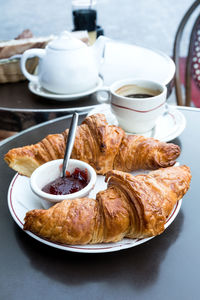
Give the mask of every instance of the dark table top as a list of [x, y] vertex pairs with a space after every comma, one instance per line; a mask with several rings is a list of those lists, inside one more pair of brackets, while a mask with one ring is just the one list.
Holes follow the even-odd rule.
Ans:
[[[48, 134], [60, 132], [69, 125], [69, 116], [48, 122], [25, 131], [5, 141], [0, 144], [0, 153], [1, 157], [0, 166], [1, 177], [0, 186], [1, 193], [0, 210], [0, 235], [1, 239], [0, 254], [0, 299], [7, 299], [68, 299], [168, 299], [198, 299], [200, 271], [199, 264], [200, 245], [199, 232], [199, 213], [200, 209], [199, 192], [199, 173], [200, 133], [199, 128], [200, 110], [179, 108], [186, 117], [187, 125], [183, 133], [172, 142], [179, 144], [182, 150], [179, 162], [190, 166], [193, 175], [190, 189], [183, 199], [181, 210], [175, 220], [166, 230], [163, 234], [139, 246], [117, 252], [101, 254], [83, 254], [64, 251], [49, 247], [30, 237], [17, 226], [10, 215], [7, 204], [7, 193], [10, 182], [15, 173], [6, 164], [3, 159], [4, 154], [11, 148], [36, 142]], [[85, 116], [83, 114], [79, 121]]]
[[91, 108], [98, 104], [97, 100], [94, 94], [88, 96], [73, 100], [67, 101], [59, 101], [51, 99], [43, 98], [34, 94], [29, 91], [28, 86], [28, 81], [21, 81], [21, 82], [1, 84], [0, 87], [0, 129], [8, 130], [13, 131], [19, 131], [23, 130], [40, 123], [59, 117], [66, 115], [73, 111], [86, 111]]
[[38, 96], [30, 92], [28, 86], [28, 80], [14, 83], [8, 83], [0, 85], [0, 93], [1, 97], [0, 106], [0, 110], [18, 112], [16, 111], [23, 112], [44, 112], [42, 113], [49, 112], [71, 112], [75, 109], [85, 110], [92, 107], [98, 103], [95, 97], [92, 97], [92, 95], [73, 100], [62, 101], [58, 101], [53, 99], [49, 99]]

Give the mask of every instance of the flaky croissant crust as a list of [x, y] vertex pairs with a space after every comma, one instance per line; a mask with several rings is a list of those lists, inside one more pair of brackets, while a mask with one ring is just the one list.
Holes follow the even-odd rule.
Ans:
[[133, 176], [130, 174], [119, 171], [111, 171], [105, 176], [108, 183], [108, 188], [104, 191], [99, 192], [96, 197], [96, 200], [87, 198], [68, 200], [63, 201], [46, 210], [39, 209], [30, 211], [26, 214], [24, 226], [24, 230], [28, 230], [52, 241], [67, 244], [88, 244], [116, 242], [124, 238], [144, 238], [154, 236], [162, 233], [167, 219], [177, 201], [182, 198], [189, 188], [191, 177], [190, 169], [186, 166], [172, 167], [151, 172], [147, 175], [141, 175]]
[[[96, 170], [97, 174], [104, 174], [113, 169], [129, 172], [140, 169], [147, 169], [151, 170], [174, 165], [177, 158], [180, 154], [180, 147], [174, 144], [161, 142], [155, 139], [136, 135], [126, 135], [124, 131], [119, 127], [107, 124], [104, 114], [95, 114], [86, 118], [81, 125], [77, 127], [76, 137], [72, 153], [71, 158], [78, 159], [87, 162]], [[62, 133], [49, 135], [41, 141], [36, 144], [12, 149], [3, 157], [10, 167], [23, 175], [30, 176], [35, 169], [42, 164], [51, 160], [63, 158], [64, 156], [66, 141], [68, 134], [68, 128]]]

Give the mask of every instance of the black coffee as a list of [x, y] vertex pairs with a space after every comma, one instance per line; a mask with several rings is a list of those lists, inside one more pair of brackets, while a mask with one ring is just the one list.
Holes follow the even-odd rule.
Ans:
[[126, 95], [126, 97], [131, 98], [149, 98], [155, 96], [153, 95], [141, 93], [136, 93], [138, 94], [134, 94]]

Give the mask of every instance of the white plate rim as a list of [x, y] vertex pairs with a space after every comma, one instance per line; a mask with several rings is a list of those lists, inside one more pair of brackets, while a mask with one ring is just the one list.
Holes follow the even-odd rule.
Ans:
[[169, 116], [171, 113], [172, 119], [173, 117], [176, 123], [179, 119], [178, 125], [179, 124], [175, 131], [174, 132], [168, 135], [163, 137], [164, 138], [158, 138], [161, 140], [165, 142], [168, 142], [178, 137], [184, 130], [186, 126], [186, 119], [182, 112], [177, 109], [171, 105], [168, 105], [168, 112]]
[[45, 91], [44, 88], [41, 92], [36, 89], [35, 87], [36, 85], [40, 87], [39, 82], [38, 84], [30, 81], [28, 84], [28, 87], [31, 92], [36, 95], [44, 98], [51, 99], [59, 101], [69, 101], [78, 99], [82, 97], [87, 96], [94, 93], [103, 85], [103, 81], [101, 77], [98, 77], [98, 81], [95, 87], [92, 88], [86, 91], [80, 93], [70, 94], [55, 94], [48, 91]]
[[[110, 244], [103, 244], [106, 246], [100, 248], [96, 247], [95, 249], [95, 245], [65, 245], [54, 242], [51, 242], [46, 239], [39, 237], [39, 236], [28, 231], [25, 231], [28, 235], [40, 242], [49, 246], [66, 251], [81, 253], [101, 253], [114, 252], [134, 247], [146, 242], [150, 240], [155, 237], [155, 236], [143, 239], [138, 239], [134, 240], [130, 239], [125, 239], [119, 242]], [[23, 222], [19, 217], [14, 209], [12, 199], [12, 191], [17, 179], [20, 174], [16, 173], [13, 178], [11, 182], [9, 187], [7, 196], [8, 206], [10, 213], [13, 219], [20, 228], [24, 231], [23, 228]], [[168, 219], [165, 225], [165, 229], [173, 222], [178, 214], [182, 204], [182, 199], [180, 199], [176, 204], [174, 207], [172, 212], [168, 218]], [[126, 240], [125, 242], [123, 241]]]
[[[167, 109], [166, 110], [165, 115], [168, 114], [174, 121], [174, 131], [162, 137], [160, 136], [156, 136], [156, 127], [159, 126], [159, 120], [164, 117], [162, 116], [160, 117], [156, 123], [155, 128], [150, 131], [146, 134], [149, 134], [147, 135], [139, 133], [138, 134], [154, 138], [164, 142], [168, 142], [178, 137], [184, 130], [186, 126], [186, 119], [183, 113], [176, 108], [175, 106], [171, 105], [167, 105]], [[104, 114], [109, 113], [115, 118], [112, 112], [109, 104], [100, 104], [89, 111], [88, 116], [94, 114], [99, 113], [103, 113], [104, 110]], [[107, 120], [109, 124], [113, 125], [113, 123], [108, 120]], [[127, 131], [127, 134], [136, 134], [138, 133], [128, 133]], [[176, 125], [177, 122], [177, 127]]]

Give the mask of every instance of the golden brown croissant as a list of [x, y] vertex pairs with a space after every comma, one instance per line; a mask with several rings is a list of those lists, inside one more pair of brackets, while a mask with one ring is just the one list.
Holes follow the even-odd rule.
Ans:
[[[86, 162], [93, 166], [98, 174], [104, 174], [109, 171], [115, 169], [128, 172], [140, 169], [157, 169], [161, 167], [166, 167], [174, 165], [176, 159], [180, 153], [180, 147], [174, 144], [161, 142], [152, 138], [146, 138], [142, 136], [132, 135], [126, 135], [124, 131], [119, 127], [112, 125], [108, 125], [103, 114], [95, 114], [86, 118], [81, 125], [77, 127], [76, 137], [72, 153], [71, 158], [78, 159]], [[68, 129], [62, 133], [49, 135], [37, 144], [13, 149], [8, 152], [4, 158], [9, 166], [23, 175], [30, 176], [35, 169], [42, 164], [48, 161], [56, 159], [63, 158], [65, 149], [66, 140], [68, 133]]]
[[26, 214], [24, 226], [24, 230], [28, 230], [49, 240], [66, 244], [87, 244], [115, 242], [120, 240], [125, 237], [132, 238], [143, 238], [157, 235], [162, 233], [167, 219], [177, 201], [182, 198], [189, 188], [191, 177], [190, 169], [186, 166], [180, 166], [178, 167], [171, 167], [150, 172], [148, 175], [140, 175], [134, 176], [130, 174], [119, 171], [111, 171], [107, 174], [106, 178], [108, 182], [108, 189], [97, 194], [96, 200], [87, 198], [69, 200], [65, 200], [53, 206], [47, 210], [39, 209], [30, 211]]

